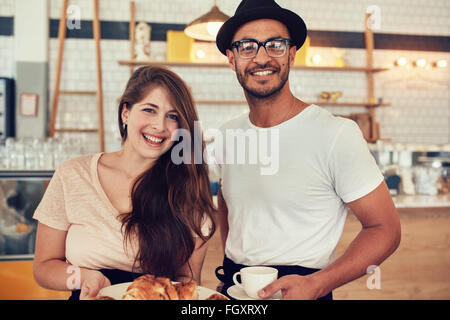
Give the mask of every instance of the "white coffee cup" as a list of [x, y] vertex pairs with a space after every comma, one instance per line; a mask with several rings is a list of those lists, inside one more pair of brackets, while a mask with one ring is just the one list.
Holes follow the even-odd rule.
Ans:
[[[256, 299], [261, 299], [258, 295], [258, 291], [262, 289], [269, 284], [276, 280], [278, 276], [278, 270], [274, 268], [270, 267], [262, 266], [257, 266], [253, 267], [246, 267], [241, 269], [233, 275], [233, 281], [235, 285], [243, 289], [249, 297]], [[237, 281], [237, 275], [240, 275], [242, 284]]]

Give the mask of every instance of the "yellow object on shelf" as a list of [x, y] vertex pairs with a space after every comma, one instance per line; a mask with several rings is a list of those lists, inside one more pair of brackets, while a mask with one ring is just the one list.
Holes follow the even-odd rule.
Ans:
[[167, 61], [176, 62], [192, 62], [193, 60], [191, 55], [192, 47], [194, 43], [194, 39], [187, 36], [183, 31], [179, 31], [169, 30], [167, 33]]
[[60, 291], [48, 290], [41, 287], [35, 282], [33, 272], [33, 261], [27, 260], [29, 261], [0, 261], [0, 299], [5, 300], [51, 299], [67, 299], [71, 295], [71, 291]]
[[297, 66], [306, 66], [307, 64], [308, 48], [309, 50], [310, 44], [310, 39], [311, 38], [307, 37], [303, 45], [296, 53], [294, 65]]
[[340, 57], [338, 57], [337, 59], [336, 57], [335, 63], [335, 67], [343, 67], [347, 66], [345, 64], [344, 58]]

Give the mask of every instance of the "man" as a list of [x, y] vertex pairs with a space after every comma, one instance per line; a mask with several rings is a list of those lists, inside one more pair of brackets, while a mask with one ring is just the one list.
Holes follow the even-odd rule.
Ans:
[[[243, 0], [232, 17], [221, 27], [216, 40], [219, 50], [226, 56], [243, 89], [250, 109], [249, 113], [227, 123], [221, 129], [223, 133], [229, 130], [264, 132], [277, 132], [278, 140], [271, 146], [278, 149], [279, 169], [272, 175], [263, 175], [259, 169], [264, 165], [263, 160], [257, 165], [217, 161], [217, 172], [222, 180], [218, 198], [218, 217], [225, 254], [223, 267], [217, 268], [216, 275], [224, 284], [222, 292], [234, 296], [229, 290], [234, 289], [232, 275], [246, 265], [269, 265], [279, 269], [279, 278], [259, 292], [260, 297], [269, 298], [281, 289], [283, 299], [332, 299], [332, 290], [365, 274], [369, 266], [378, 265], [394, 252], [400, 241], [400, 225], [397, 213], [382, 175], [369, 151], [359, 128], [353, 121], [338, 117], [315, 105], [309, 105], [293, 96], [289, 87], [289, 74], [296, 52], [305, 40], [307, 31], [304, 22], [297, 14], [282, 8], [272, 0]], [[362, 229], [341, 257], [335, 259], [334, 252], [345, 222], [348, 207], [362, 224]], [[228, 140], [217, 153], [222, 155], [222, 161], [230, 152]], [[244, 149], [248, 154], [252, 149]]]

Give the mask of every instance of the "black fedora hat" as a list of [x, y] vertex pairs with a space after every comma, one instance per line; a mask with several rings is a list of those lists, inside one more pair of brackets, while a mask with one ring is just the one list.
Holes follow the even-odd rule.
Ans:
[[216, 43], [218, 48], [222, 54], [226, 55], [226, 50], [230, 48], [231, 41], [237, 29], [242, 25], [247, 22], [259, 19], [271, 19], [280, 21], [287, 27], [294, 45], [296, 46], [297, 50], [303, 45], [307, 35], [307, 28], [302, 18], [292, 11], [282, 8], [273, 0], [243, 0], [238, 7], [234, 15], [223, 24], [218, 33], [216, 39]]

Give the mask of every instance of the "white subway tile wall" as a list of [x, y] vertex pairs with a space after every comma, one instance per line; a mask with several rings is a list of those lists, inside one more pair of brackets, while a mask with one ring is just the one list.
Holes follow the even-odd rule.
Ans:
[[14, 11], [15, 13], [14, 6], [14, 0], [0, 0], [0, 16], [10, 17], [14, 16]]
[[0, 36], [0, 77], [6, 77], [10, 78], [13, 77], [14, 71], [14, 38], [10, 36]]
[[[378, 67], [388, 67], [393, 69], [375, 74], [375, 96], [391, 106], [378, 108], [376, 112], [382, 138], [401, 143], [441, 144], [450, 143], [450, 74], [447, 68], [413, 68], [410, 63], [404, 68], [394, 66], [393, 62], [400, 57], [404, 57], [410, 62], [422, 58], [430, 62], [443, 59], [450, 63], [450, 52], [383, 50], [374, 50], [374, 64]], [[380, 14], [380, 33], [450, 36], [450, 2], [446, 0], [421, 1], [405, 0], [390, 1], [386, 0], [343, 0], [339, 1], [317, 0], [313, 2], [293, 0], [278, 0], [278, 4], [300, 13], [311, 30], [347, 31], [362, 32], [364, 28], [364, 15], [369, 4], [378, 6]], [[118, 64], [118, 59], [129, 59], [129, 43], [125, 40], [101, 40], [103, 81], [106, 152], [120, 149], [120, 142], [117, 125], [117, 100], [123, 91], [130, 74], [130, 68]], [[365, 101], [367, 97], [367, 87], [364, 73], [337, 72], [316, 72], [301, 70], [292, 70], [290, 78], [291, 89], [301, 100], [316, 102], [321, 91], [342, 91], [343, 95], [338, 101]], [[172, 67], [188, 83], [196, 100], [244, 100], [244, 96], [233, 71], [225, 68]], [[66, 43], [61, 88], [68, 90], [92, 90], [96, 85], [94, 44], [92, 39], [67, 39]], [[188, 23], [211, 8], [213, 1], [157, 0], [136, 0], [136, 21], [184, 24]], [[61, 99], [61, 111], [57, 123], [59, 127], [72, 126], [91, 128], [97, 127], [95, 98], [64, 95]], [[212, 103], [197, 105], [203, 129], [216, 128], [225, 121], [248, 111], [245, 104], [226, 105]], [[127, 21], [130, 16], [129, 1], [117, 0], [100, 1], [100, 20]], [[14, 43], [13, 37], [0, 37], [0, 76], [13, 76]], [[53, 92], [58, 41], [54, 38], [49, 41], [49, 78], [50, 98]], [[348, 66], [365, 66], [365, 49], [343, 49]], [[322, 65], [333, 65], [335, 57], [330, 48], [310, 47], [309, 56], [320, 53]], [[88, 0], [70, 0], [71, 4], [79, 7], [82, 20], [92, 20], [92, 2]], [[157, 60], [165, 60], [167, 44], [161, 41], [151, 41], [151, 58]], [[221, 10], [231, 16], [241, 0], [218, 0], [217, 4]], [[86, 152], [95, 152], [98, 148], [98, 142], [93, 134], [82, 134]], [[344, 107], [326, 107], [335, 114], [344, 114], [364, 112], [366, 108]], [[14, 16], [13, 0], [0, 0], [1, 16]], [[50, 18], [59, 19], [62, 1], [50, 0]], [[206, 46], [201, 49], [214, 51], [214, 46]]]
[[[364, 13], [369, 6], [378, 6], [381, 19], [380, 32], [387, 33], [422, 34], [439, 35], [448, 34], [450, 27], [450, 3], [446, 0], [431, 0], [427, 1], [419, 0], [321, 0], [311, 1], [289, 0], [278, 0], [277, 3], [298, 13], [302, 16], [310, 29], [317, 30], [364, 31]], [[178, 0], [135, 0], [136, 6], [136, 19], [140, 20], [163, 23], [189, 23], [200, 15], [209, 11], [214, 1], [209, 0], [198, 0], [194, 1]], [[129, 17], [129, 1], [119, 0], [100, 1], [100, 18], [104, 20], [121, 21]], [[93, 16], [92, 11], [92, 2], [88, 0], [71, 0], [70, 4], [79, 6], [83, 20], [91, 20]], [[216, 0], [218, 6], [225, 14], [232, 15], [239, 4], [241, 0]], [[58, 18], [60, 14], [60, 0], [50, 0], [50, 14], [52, 18]], [[13, 0], [2, 0], [7, 4]]]

